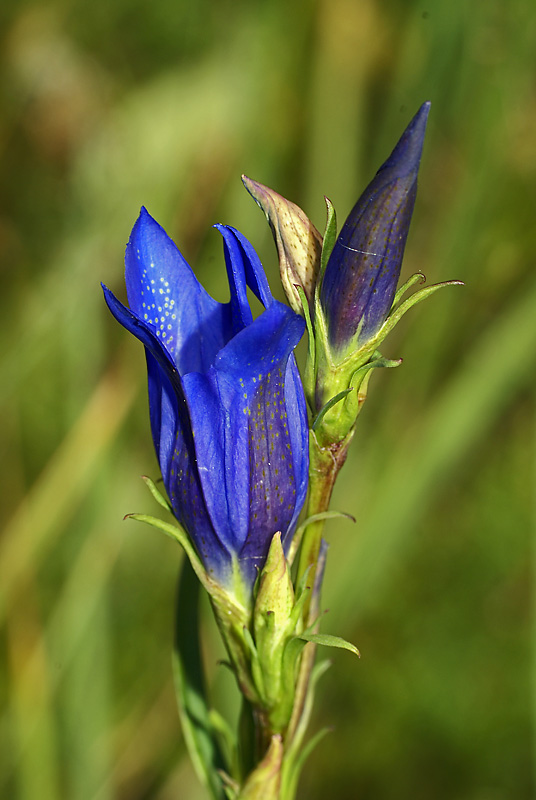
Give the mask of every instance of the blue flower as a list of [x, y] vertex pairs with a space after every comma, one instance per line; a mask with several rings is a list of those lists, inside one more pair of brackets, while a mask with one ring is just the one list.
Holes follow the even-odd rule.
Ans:
[[426, 102], [421, 107], [406, 129], [392, 153], [365, 190], [348, 216], [327, 263], [320, 290], [320, 300], [327, 324], [329, 342], [333, 353], [343, 358], [351, 351], [358, 349], [372, 339], [379, 330], [388, 316], [395, 294], [417, 190], [417, 179], [430, 103]]
[[[306, 494], [308, 469], [308, 428], [303, 390], [292, 352], [303, 333], [304, 321], [287, 307], [272, 298], [261, 263], [250, 243], [234, 228], [216, 225], [222, 235], [231, 294], [230, 303], [219, 303], [208, 295], [171, 239], [143, 208], [126, 245], [126, 283], [129, 308], [124, 307], [105, 286], [105, 300], [116, 319], [145, 345], [152, 435], [165, 486], [176, 517], [191, 537], [210, 577], [232, 590], [238, 581], [250, 589], [265, 559], [274, 533], [281, 530], [284, 544], [288, 548]], [[254, 321], [248, 302], [248, 286], [266, 308]]]

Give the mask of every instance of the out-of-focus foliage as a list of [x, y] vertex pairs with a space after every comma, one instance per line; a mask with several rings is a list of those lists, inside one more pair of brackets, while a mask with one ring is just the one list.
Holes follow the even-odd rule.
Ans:
[[[226, 300], [221, 244], [210, 223], [232, 223], [254, 241], [275, 285], [277, 272], [270, 232], [238, 178], [243, 171], [298, 203], [322, 230], [326, 193], [343, 218], [423, 100], [433, 101], [404, 275], [421, 268], [432, 282], [460, 277], [468, 286], [445, 291], [411, 314], [383, 348], [386, 357], [404, 356], [404, 366], [376, 376], [333, 505], [358, 516], [357, 526], [332, 521], [324, 604], [330, 608], [330, 628], [359, 644], [361, 662], [340, 654], [320, 685], [315, 724], [335, 726], [306, 769], [302, 797], [374, 800], [529, 800], [533, 795], [530, 761], [530, 533], [534, 526], [534, 371], [536, 360], [536, 174], [534, 52], [536, 17], [531, 0], [417, 3], [413, 0], [315, 0], [69, 3], [5, 1], [1, 8], [0, 221], [2, 380], [0, 385], [2, 529], [0, 541], [1, 643], [0, 796], [14, 800], [195, 800], [203, 797], [185, 753], [174, 704], [170, 660], [175, 582], [180, 553], [173, 543], [121, 517], [126, 511], [155, 512], [138, 474], [158, 474], [149, 433], [142, 352], [107, 315], [98, 285], [101, 278], [121, 294], [123, 246], [142, 203], [172, 232], [212, 293]], [[233, 706], [232, 680], [216, 662], [220, 655], [207, 614], [207, 654], [218, 704]]]

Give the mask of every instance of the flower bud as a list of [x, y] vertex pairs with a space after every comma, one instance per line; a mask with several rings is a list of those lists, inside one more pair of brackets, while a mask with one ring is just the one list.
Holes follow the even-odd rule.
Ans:
[[362, 347], [376, 335], [388, 316], [395, 295], [417, 191], [417, 179], [430, 103], [426, 102], [421, 107], [406, 129], [392, 153], [365, 190], [350, 213], [334, 246], [326, 266], [320, 289], [320, 303], [326, 323], [328, 344], [335, 360], [341, 361], [355, 350]]
[[290, 305], [297, 313], [303, 314], [302, 304], [297, 287], [302, 287], [311, 306], [320, 263], [322, 244], [322, 236], [300, 208], [271, 189], [242, 175], [243, 184], [264, 212], [272, 230], [278, 252], [281, 278], [284, 290]]
[[263, 685], [267, 706], [274, 705], [280, 698], [282, 679], [282, 667], [283, 651], [290, 635], [292, 635], [295, 623], [291, 618], [294, 602], [294, 592], [288, 564], [283, 550], [280, 533], [276, 533], [273, 537], [264, 567], [261, 573], [253, 616], [253, 621], [256, 646], [263, 674]]
[[417, 283], [426, 279], [418, 272], [397, 290], [397, 286], [417, 190], [417, 179], [430, 103], [423, 104], [406, 129], [390, 156], [379, 170], [350, 213], [338, 237], [334, 215], [330, 207], [321, 264], [326, 264], [316, 291], [313, 317], [314, 349], [310, 348], [305, 377], [306, 396], [315, 416], [313, 430], [320, 447], [332, 444], [346, 448], [352, 435], [357, 417], [367, 396], [368, 382], [373, 368], [398, 366], [402, 361], [383, 358], [378, 349], [388, 334], [410, 308], [444, 286], [460, 282], [450, 281], [420, 289], [402, 302], [404, 294]]

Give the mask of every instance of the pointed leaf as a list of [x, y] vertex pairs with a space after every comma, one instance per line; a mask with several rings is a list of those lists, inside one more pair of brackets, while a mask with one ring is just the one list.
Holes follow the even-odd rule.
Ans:
[[306, 295], [302, 287], [297, 285], [296, 284], [295, 288], [299, 296], [302, 308], [301, 309], [306, 322], [306, 326], [308, 335], [308, 357], [312, 365], [312, 369], [314, 370], [315, 358], [316, 351], [315, 344], [314, 328], [312, 323], [310, 311]]
[[396, 325], [408, 310], [440, 289], [447, 286], [464, 285], [463, 281], [457, 280], [451, 280], [429, 286], [416, 292], [408, 298], [396, 309], [390, 314], [374, 338], [374, 343], [379, 344]]
[[159, 504], [164, 508], [171, 513], [173, 513], [171, 506], [167, 500], [160, 492], [154, 482], [150, 477], [146, 476], [142, 476], [142, 479], [145, 483], [149, 489], [152, 495]]
[[325, 196], [325, 200], [327, 208], [327, 219], [322, 248], [320, 274], [323, 274], [332, 251], [337, 237], [337, 224], [335, 208], [329, 199]]
[[349, 650], [351, 652], [360, 657], [359, 650], [351, 643], [340, 637], [328, 634], [308, 633], [304, 633], [299, 638], [308, 642], [312, 642], [319, 645]]

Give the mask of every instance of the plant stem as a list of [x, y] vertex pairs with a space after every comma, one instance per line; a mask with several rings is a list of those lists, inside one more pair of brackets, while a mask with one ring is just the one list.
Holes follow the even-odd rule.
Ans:
[[[311, 429], [310, 434], [310, 467], [309, 492], [307, 510], [307, 516], [311, 516], [328, 510], [334, 485], [339, 471], [345, 462], [349, 445], [353, 435], [353, 430], [342, 441], [325, 446], [321, 446], [316, 434]], [[319, 556], [324, 525], [324, 520], [317, 520], [310, 523], [305, 530], [301, 547], [296, 583], [297, 586], [307, 572], [308, 584], [314, 588], [317, 565]], [[311, 625], [319, 611], [319, 597], [314, 597], [313, 591], [304, 608], [303, 617], [305, 627]]]
[[[346, 459], [348, 448], [354, 432], [353, 430], [340, 442], [322, 446], [315, 432], [310, 430], [310, 477], [307, 516], [311, 516], [328, 510], [336, 478]], [[320, 610], [320, 601], [322, 574], [317, 574], [324, 524], [324, 520], [315, 520], [308, 525], [304, 533], [300, 554], [296, 582], [297, 586], [306, 574], [311, 593], [304, 607], [303, 618], [304, 629], [317, 621]], [[297, 736], [300, 740], [304, 733], [307, 722], [304, 716], [307, 705], [310, 678], [315, 659], [316, 649], [314, 644], [308, 643], [303, 652], [297, 684], [295, 704], [287, 733], [287, 742], [294, 744], [293, 739]]]

